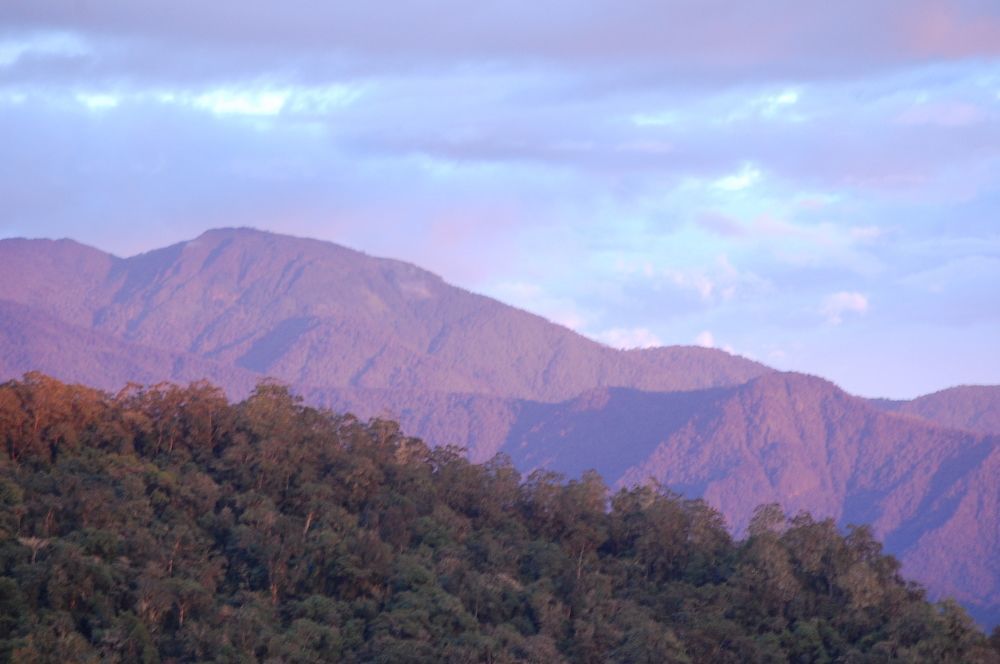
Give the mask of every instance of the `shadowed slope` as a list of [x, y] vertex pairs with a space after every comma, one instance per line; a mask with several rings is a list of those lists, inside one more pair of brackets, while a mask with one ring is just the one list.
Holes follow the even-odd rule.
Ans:
[[93, 313], [109, 299], [104, 285], [112, 269], [120, 260], [108, 254], [71, 240], [29, 240], [15, 239], [0, 240], [0, 299], [22, 303], [73, 324], [88, 327], [93, 326]]
[[1000, 434], [1000, 386], [957, 386], [919, 397], [909, 401], [875, 400], [875, 405], [885, 410], [910, 414], [929, 420], [948, 427], [965, 429], [982, 433]]
[[792, 513], [803, 509], [847, 523], [871, 523], [893, 552], [902, 557], [910, 573], [935, 589], [983, 606], [1000, 606], [1000, 548], [997, 464], [1000, 460], [1000, 438], [947, 429], [912, 417], [881, 412], [862, 399], [850, 396], [826, 380], [803, 375], [774, 373], [737, 387], [676, 394], [651, 394], [625, 390], [603, 390], [560, 404], [538, 404], [522, 411], [503, 448], [522, 468], [543, 467], [574, 474], [591, 465], [619, 487], [654, 480], [690, 495], [703, 496], [740, 531], [747, 525], [755, 505], [776, 501]]
[[59, 376], [64, 381], [85, 384], [115, 392], [129, 382], [153, 384], [163, 381], [185, 383], [202, 380], [228, 385], [231, 394], [247, 396], [264, 376], [208, 360], [192, 354], [174, 353], [121, 341], [110, 336], [71, 324], [25, 305], [0, 300], [0, 381], [17, 378], [31, 370]]

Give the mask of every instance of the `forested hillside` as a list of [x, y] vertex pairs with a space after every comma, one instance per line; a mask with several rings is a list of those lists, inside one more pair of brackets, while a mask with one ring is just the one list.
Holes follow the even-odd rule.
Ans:
[[720, 515], [700, 500], [689, 500], [650, 486], [611, 494], [594, 473], [572, 481], [540, 472], [523, 479], [504, 459], [473, 465], [456, 449], [428, 447], [386, 420], [367, 421], [305, 407], [283, 387], [264, 383], [243, 403], [231, 404], [210, 384], [132, 388], [114, 396], [33, 374], [0, 387], [0, 659], [19, 661], [529, 662], [1000, 661], [998, 632], [988, 639], [955, 603], [928, 604], [922, 589], [900, 578], [898, 567], [863, 526], [839, 533], [833, 522], [801, 514], [787, 520], [774, 505], [757, 509], [745, 540], [731, 540]]
[[908, 401], [872, 400], [875, 405], [885, 410], [915, 415], [946, 426], [991, 434], [1000, 434], [1000, 386], [987, 386], [960, 386], [946, 389]]

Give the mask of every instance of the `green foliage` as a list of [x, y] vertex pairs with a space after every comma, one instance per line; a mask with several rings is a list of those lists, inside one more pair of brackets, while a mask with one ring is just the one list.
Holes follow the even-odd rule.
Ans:
[[922, 590], [900, 578], [898, 562], [884, 555], [866, 527], [841, 533], [831, 521], [815, 521], [805, 513], [788, 520], [775, 505], [758, 509], [746, 541], [732, 541], [719, 515], [705, 504], [653, 486], [623, 490], [612, 496], [594, 472], [572, 481], [541, 471], [523, 480], [504, 458], [475, 466], [453, 448], [433, 449], [403, 435], [392, 421], [360, 421], [305, 407], [283, 387], [265, 382], [243, 403], [230, 404], [210, 385], [132, 387], [114, 397], [33, 374], [0, 389], [0, 661], [131, 662], [211, 661], [230, 662], [867, 662], [898, 661], [997, 662], [1000, 636], [982, 634], [955, 603], [928, 604]]

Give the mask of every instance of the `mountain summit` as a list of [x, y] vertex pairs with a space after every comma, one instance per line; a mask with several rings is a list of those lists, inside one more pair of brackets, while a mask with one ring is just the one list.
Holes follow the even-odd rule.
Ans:
[[[443, 391], [553, 401], [566, 399], [594, 386], [626, 386], [652, 390], [692, 389], [741, 383], [768, 370], [763, 365], [716, 350], [689, 347], [628, 351], [610, 349], [539, 317], [447, 284], [440, 277], [404, 262], [373, 257], [330, 243], [243, 229], [209, 230], [197, 239], [123, 260], [71, 242], [17, 240], [0, 242], [0, 297], [87, 329], [100, 332], [125, 342], [194, 355], [243, 370], [274, 376], [298, 386]], [[174, 377], [167, 366], [163, 378]]]

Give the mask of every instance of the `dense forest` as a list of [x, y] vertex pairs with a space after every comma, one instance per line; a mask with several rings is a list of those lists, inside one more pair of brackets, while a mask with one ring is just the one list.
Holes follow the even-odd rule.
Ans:
[[131, 386], [115, 396], [32, 373], [0, 389], [0, 662], [165, 662], [173, 661], [374, 662], [1000, 662], [1000, 631], [987, 638], [954, 602], [929, 603], [923, 589], [901, 578], [898, 565], [863, 526], [840, 531], [833, 522], [801, 514], [788, 518], [774, 505], [758, 508], [745, 539], [733, 540], [717, 511], [653, 485], [611, 493], [595, 473], [571, 480], [540, 471], [523, 478], [503, 457], [477, 466], [455, 448], [433, 448], [403, 434], [392, 421], [368, 421], [306, 407], [283, 386], [264, 382], [247, 400], [233, 405], [211, 384]]

